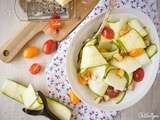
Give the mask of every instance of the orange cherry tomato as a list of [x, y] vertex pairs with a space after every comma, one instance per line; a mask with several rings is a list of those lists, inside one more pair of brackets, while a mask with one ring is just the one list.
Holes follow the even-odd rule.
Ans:
[[50, 39], [51, 40], [47, 40], [44, 44], [42, 49], [45, 54], [50, 54], [56, 50], [58, 45], [57, 42]]
[[144, 76], [144, 70], [141, 68], [137, 69], [134, 73], [133, 71], [133, 77], [134, 81], [139, 82], [143, 80]]
[[34, 57], [38, 55], [38, 48], [36, 47], [28, 47], [30, 48], [26, 48], [23, 53], [23, 56], [26, 58], [30, 58]]
[[69, 94], [71, 102], [71, 103], [76, 105], [76, 104], [80, 103], [80, 99], [74, 94], [73, 90], [71, 90], [70, 89]]
[[134, 57], [136, 57], [140, 55], [144, 52], [144, 49], [143, 48], [140, 48], [133, 50], [129, 52], [129, 56]]
[[85, 85], [89, 84], [88, 83], [88, 81], [81, 77], [79, 73], [78, 76], [77, 76], [80, 83], [80, 84]]
[[106, 93], [110, 98], [114, 98], [118, 96], [120, 92], [121, 91], [116, 90], [115, 91], [113, 87], [109, 86], [107, 89]]
[[62, 28], [63, 26], [63, 24], [61, 20], [59, 19], [50, 19], [48, 23], [48, 27], [54, 30], [58, 30]]
[[41, 69], [41, 65], [37, 63], [34, 63], [34, 65], [33, 63], [29, 69], [29, 71], [30, 73], [35, 75], [35, 74], [39, 73]]
[[101, 34], [107, 39], [109, 40], [113, 39], [114, 35], [114, 33], [112, 29], [108, 27], [104, 27]]

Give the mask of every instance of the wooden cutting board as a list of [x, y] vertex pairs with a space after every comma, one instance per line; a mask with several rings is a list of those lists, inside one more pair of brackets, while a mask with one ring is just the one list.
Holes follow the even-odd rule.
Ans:
[[76, 0], [74, 7], [75, 5], [76, 7], [76, 15], [73, 19], [66, 21], [64, 21], [64, 27], [58, 33], [53, 30], [52, 30], [47, 26], [47, 22], [26, 22], [24, 26], [21, 30], [16, 32], [13, 36], [0, 47], [0, 59], [4, 62], [11, 62], [11, 61], [24, 46], [27, 42], [31, 40], [34, 36], [41, 32], [43, 32], [48, 35], [49, 35], [55, 40], [60, 41], [64, 39], [69, 33], [73, 31], [75, 27], [81, 23], [82, 21], [90, 12], [95, 6], [99, 0]]

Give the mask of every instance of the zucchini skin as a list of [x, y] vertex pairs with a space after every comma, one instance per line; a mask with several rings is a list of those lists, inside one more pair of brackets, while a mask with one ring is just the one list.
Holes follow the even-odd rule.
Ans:
[[[72, 110], [62, 103], [58, 102], [58, 100], [50, 98], [46, 96], [46, 97], [48, 104], [49, 108], [50, 108], [53, 113], [55, 113], [53, 112], [57, 109], [52, 108], [55, 109], [52, 111], [52, 110], [53, 109], [49, 106], [50, 105], [53, 105], [58, 104], [63, 106], [62, 109], [64, 106], [65, 110], [69, 111], [68, 112], [67, 115], [68, 113], [67, 117], [68, 115], [67, 119], [66, 119], [65, 118], [67, 116], [61, 115], [59, 114], [61, 113], [58, 113], [59, 115], [60, 116], [56, 115], [58, 118], [62, 118], [60, 117], [64, 118], [64, 119], [61, 120], [67, 120], [68, 120], [71, 118], [71, 114]], [[5, 91], [4, 89], [4, 91], [2, 90], [1, 89], [1, 93], [5, 95], [15, 101], [23, 105], [23, 101], [18, 100], [8, 95]], [[11, 82], [18, 85], [19, 87], [26, 88], [26, 87], [13, 80], [8, 80], [8, 82]], [[69, 117], [70, 115], [70, 118]]]
[[122, 102], [122, 101], [124, 98], [126, 94], [126, 91], [124, 91], [122, 98], [118, 101], [115, 103], [118, 104], [121, 102]]
[[146, 48], [146, 52], [149, 58], [153, 57], [157, 52], [158, 50], [157, 51], [157, 46], [154, 44], [151, 45]]

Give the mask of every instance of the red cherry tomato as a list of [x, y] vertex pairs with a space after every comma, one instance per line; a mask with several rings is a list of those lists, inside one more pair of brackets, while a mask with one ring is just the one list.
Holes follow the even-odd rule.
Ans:
[[52, 16], [51, 19], [60, 19], [60, 16], [56, 15], [54, 16]]
[[29, 69], [29, 71], [30, 73], [35, 75], [35, 74], [39, 73], [41, 69], [41, 65], [37, 63], [34, 63], [34, 65], [33, 63]]
[[107, 39], [113, 39], [114, 35], [114, 33], [112, 29], [108, 27], [104, 27], [102, 31], [102, 35]]
[[50, 19], [48, 23], [48, 27], [54, 30], [58, 30], [62, 28], [63, 27], [63, 23], [59, 20], [61, 19]]
[[110, 86], [107, 88], [107, 90], [106, 94], [111, 98], [114, 98], [118, 96], [119, 95], [119, 91], [118, 90], [114, 90], [114, 88]]
[[46, 54], [50, 54], [56, 50], [58, 45], [56, 41], [50, 40], [48, 40], [44, 43], [43, 48], [43, 52]]
[[144, 76], [144, 70], [141, 68], [137, 69], [133, 74], [133, 79], [137, 82], [139, 82], [143, 80]]

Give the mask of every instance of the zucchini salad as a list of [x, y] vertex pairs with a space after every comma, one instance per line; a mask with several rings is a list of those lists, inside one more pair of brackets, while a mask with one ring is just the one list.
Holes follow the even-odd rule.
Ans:
[[111, 101], [116, 104], [120, 103], [124, 98], [127, 91], [134, 91], [137, 83], [143, 81], [145, 73], [143, 67], [149, 65], [147, 64], [152, 64], [151, 58], [156, 54], [157, 50], [157, 46], [151, 42], [151, 38], [150, 38], [148, 30], [145, 26], [141, 24], [139, 20], [135, 19], [129, 19], [125, 15], [118, 20], [111, 19], [107, 21], [105, 26], [102, 31], [99, 35], [95, 35], [91, 38], [86, 41], [82, 46], [79, 53], [77, 63], [77, 74], [80, 85], [81, 84], [88, 87], [96, 96], [95, 101], [96, 104], [103, 102]]

